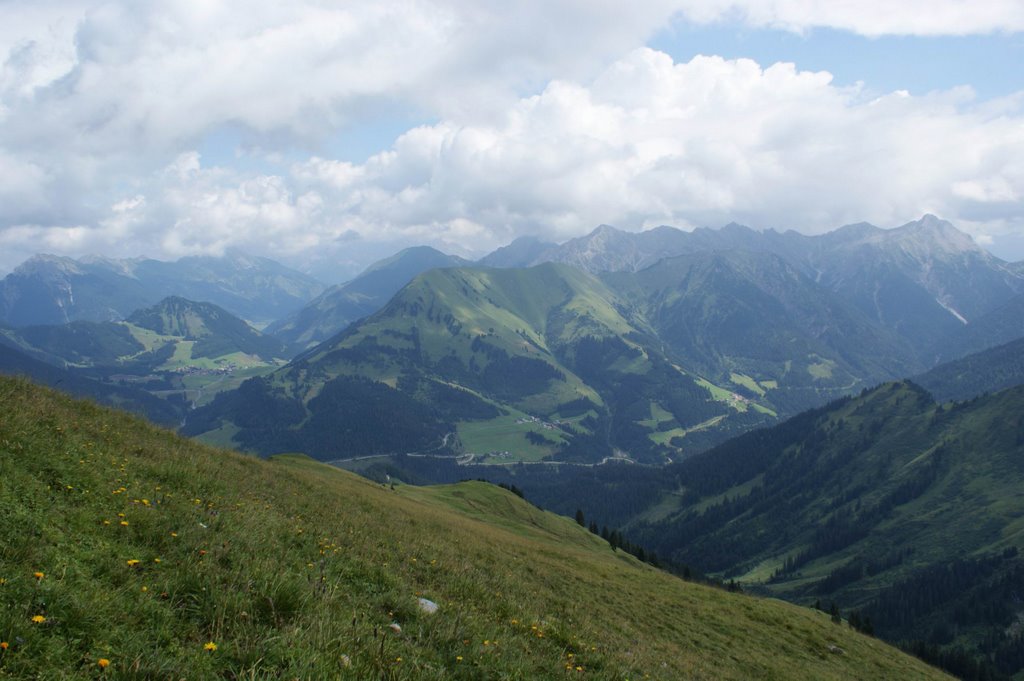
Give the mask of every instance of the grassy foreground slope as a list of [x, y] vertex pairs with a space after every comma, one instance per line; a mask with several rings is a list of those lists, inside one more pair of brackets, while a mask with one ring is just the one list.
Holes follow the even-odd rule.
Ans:
[[[617, 553], [568, 519], [539, 511], [500, 489], [483, 483], [391, 490], [298, 456], [263, 461], [195, 444], [121, 413], [79, 402], [20, 380], [0, 378], [0, 642], [0, 678], [188, 678], [519, 679], [581, 677], [608, 679], [814, 679], [943, 678], [940, 673], [878, 641], [831, 622], [819, 612], [686, 583]], [[439, 604], [434, 615], [419, 611], [419, 596]]]

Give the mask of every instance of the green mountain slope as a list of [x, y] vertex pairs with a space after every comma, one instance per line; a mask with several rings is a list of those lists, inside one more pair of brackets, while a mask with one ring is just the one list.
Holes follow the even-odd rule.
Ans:
[[[913, 346], [774, 254], [712, 252], [664, 259], [640, 271], [606, 272], [599, 277], [564, 265], [546, 264], [531, 268], [431, 270], [417, 277], [381, 310], [295, 360], [272, 378], [191, 417], [186, 432], [268, 453], [300, 450], [324, 460], [406, 452], [473, 455], [473, 462], [535, 461], [547, 458], [594, 462], [616, 457], [653, 463], [697, 453], [735, 434], [863, 387], [924, 369]], [[351, 378], [373, 380], [399, 391], [391, 406], [409, 416], [409, 400], [428, 410], [419, 426], [404, 418], [416, 437], [401, 440], [385, 415], [375, 418], [345, 414], [333, 398], [321, 399], [322, 386], [342, 380], [329, 394], [358, 390]], [[262, 415], [255, 430], [238, 423], [258, 410]], [[291, 407], [278, 410], [249, 407], [247, 400]], [[375, 441], [365, 430], [386, 434]]]
[[[918, 359], [930, 364], [939, 355], [949, 359], [1018, 337], [1024, 332], [997, 337], [1006, 325], [1020, 327], [1019, 315], [1006, 322], [1001, 312], [972, 332], [970, 327], [1024, 291], [1024, 281], [1019, 266], [994, 257], [949, 223], [929, 214], [895, 229], [882, 229], [866, 223], [851, 224], [821, 235], [809, 236], [793, 232], [757, 231], [733, 223], [717, 230], [703, 228], [688, 232], [665, 226], [638, 233], [627, 233], [603, 224], [590, 234], [539, 253], [532, 264], [541, 261], [565, 262], [592, 272], [607, 271], [639, 272], [668, 257], [742, 251], [779, 256], [814, 282], [829, 290], [879, 327], [902, 337], [918, 351]], [[956, 354], [947, 354], [954, 348], [964, 348]]]
[[92, 379], [75, 372], [57, 367], [32, 357], [9, 345], [4, 337], [0, 336], [0, 374], [26, 377], [40, 384], [50, 386], [79, 397], [84, 397], [137, 414], [143, 415], [153, 422], [168, 427], [177, 427], [184, 417], [184, 405], [159, 398], [143, 390], [129, 386], [114, 385]]
[[987, 392], [993, 392], [1024, 383], [1024, 337], [941, 365], [914, 378], [914, 381], [926, 389], [939, 401], [960, 400], [969, 399]]
[[620, 293], [647, 319], [661, 341], [692, 368], [752, 399], [761, 398], [780, 412], [793, 413], [822, 403], [830, 397], [921, 369], [911, 344], [877, 324], [834, 293], [811, 280], [782, 258], [768, 253], [736, 251], [724, 253], [707, 253], [667, 258], [636, 273], [607, 273], [601, 278]]
[[[385, 454], [460, 456], [460, 463], [506, 463], [557, 459], [593, 463], [618, 458], [651, 463], [682, 459], [749, 429], [877, 383], [920, 373], [934, 365], [940, 351], [986, 315], [1006, 316], [998, 305], [1012, 299], [1024, 285], [1014, 268], [990, 256], [950, 224], [929, 216], [894, 230], [854, 224], [819, 237], [753, 231], [738, 225], [686, 233], [666, 227], [632, 235], [604, 225], [590, 235], [556, 247], [525, 241], [484, 261], [510, 265], [528, 257], [570, 263], [585, 271], [550, 264], [527, 269], [465, 269], [421, 274], [379, 311], [303, 355], [268, 381], [255, 383], [192, 417], [185, 432], [219, 443], [233, 443], [264, 454], [296, 450], [327, 460]], [[328, 293], [278, 330], [287, 338], [309, 344], [350, 321], [352, 305], [372, 310], [410, 274], [446, 257], [429, 249], [410, 249], [378, 265], [350, 284]]]
[[304, 349], [328, 339], [355, 321], [374, 313], [385, 305], [390, 298], [417, 275], [434, 268], [459, 266], [467, 262], [461, 258], [443, 253], [430, 247], [421, 246], [405, 249], [391, 257], [373, 264], [352, 281], [328, 288], [297, 312], [268, 326], [266, 331], [288, 345]]
[[[438, 679], [563, 678], [567, 675], [609, 679], [791, 679], [947, 678], [932, 669], [815, 611], [686, 583], [614, 551], [570, 520], [540, 512], [505, 491], [478, 482], [437, 489], [389, 489], [298, 457], [263, 462], [185, 441], [128, 416], [69, 399], [20, 381], [0, 381], [0, 477], [0, 503], [5, 519], [0, 530], [0, 675], [15, 678], [247, 678]], [[427, 615], [417, 599], [429, 599], [439, 610]]]
[[125, 322], [98, 322], [78, 321], [63, 325], [37, 326], [0, 330], [7, 343], [34, 358], [62, 368], [69, 368], [90, 378], [110, 384], [131, 385], [162, 397], [203, 404], [219, 391], [236, 388], [244, 379], [268, 372], [281, 364], [285, 349], [276, 339], [262, 335], [243, 321], [215, 305], [171, 297], [154, 306], [136, 312]]
[[[570, 267], [550, 264], [528, 269], [436, 269], [418, 276], [380, 311], [237, 395], [225, 396], [189, 418], [186, 434], [233, 432], [233, 442], [260, 452], [303, 451], [323, 460], [392, 452], [469, 453], [499, 461], [550, 457], [591, 461], [617, 456], [658, 463], [688, 447], [688, 432], [764, 421], [772, 411], [701, 380], [664, 356], [641, 318], [627, 318], [627, 305], [599, 279]], [[344, 410], [340, 399], [352, 404], [353, 393], [366, 394], [365, 404], [379, 404], [379, 409]]]
[[61, 325], [30, 326], [17, 329], [5, 329], [1, 331], [8, 340], [28, 353], [52, 364], [82, 366], [115, 364], [128, 357], [136, 357], [148, 349], [133, 333], [127, 325], [113, 322], [76, 321]]
[[152, 307], [136, 311], [126, 319], [128, 323], [164, 336], [180, 337], [187, 341], [196, 341], [192, 347], [192, 356], [196, 358], [208, 357], [212, 358], [239, 352], [255, 356], [269, 362], [287, 354], [282, 344], [274, 338], [261, 334], [245, 322], [212, 303], [195, 302], [178, 297], [169, 297]]
[[876, 632], [897, 640], [917, 640], [949, 647], [959, 645], [1011, 674], [1024, 670], [1024, 660], [1011, 654], [1022, 643], [1014, 626], [1024, 607], [1004, 594], [1024, 588], [1024, 560], [1017, 554], [1024, 541], [1024, 386], [963, 403], [937, 405], [925, 391], [910, 382], [890, 384], [801, 415], [771, 429], [749, 433], [665, 472], [682, 482], [671, 507], [652, 508], [646, 519], [635, 523], [632, 536], [667, 557], [760, 586], [773, 594], [806, 603], [833, 600], [845, 610], [855, 607], [871, 614]]
[[[45, 325], [2, 330], [5, 336], [28, 352], [53, 363], [83, 366], [109, 366], [151, 359], [140, 357], [143, 353], [153, 353], [168, 345], [188, 343], [188, 356], [197, 359], [207, 358], [212, 359], [238, 353], [250, 355], [267, 363], [285, 355], [284, 347], [273, 338], [262, 335], [242, 320], [211, 303], [201, 303], [171, 296], [156, 305], [136, 311], [123, 322], [97, 322], [79, 321], [61, 325]], [[184, 350], [172, 349], [162, 354], [183, 356]], [[163, 363], [155, 360], [155, 367]]]

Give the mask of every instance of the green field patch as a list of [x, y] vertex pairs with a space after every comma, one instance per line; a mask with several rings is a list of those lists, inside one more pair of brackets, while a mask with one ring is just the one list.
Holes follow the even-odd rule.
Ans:
[[686, 429], [679, 427], [681, 428], [674, 428], [669, 430], [652, 432], [648, 435], [649, 439], [657, 444], [671, 446], [671, 440], [676, 437], [685, 437], [688, 431]]
[[732, 372], [730, 375], [730, 379], [732, 383], [742, 386], [761, 397], [764, 397], [766, 392], [764, 387], [751, 377], [740, 373]]
[[[539, 461], [555, 453], [557, 445], [566, 441], [566, 436], [556, 428], [545, 428], [542, 421], [536, 421], [522, 413], [513, 413], [485, 421], [464, 421], [456, 424], [459, 437], [466, 452], [475, 454], [474, 463], [510, 463], [520, 461]], [[558, 444], [552, 445], [535, 445], [527, 440], [527, 433], [534, 433]]]
[[671, 440], [676, 437], [684, 438], [687, 434], [711, 428], [715, 426], [725, 419], [727, 415], [718, 415], [687, 429], [683, 428], [677, 428], [665, 431], [651, 433], [648, 437], [655, 443], [673, 447]]
[[748, 405], [756, 411], [760, 413], [768, 415], [776, 419], [778, 416], [777, 412], [767, 407], [756, 402], [750, 402]]
[[714, 400], [726, 403], [735, 410], [742, 413], [747, 411], [750, 402], [740, 396], [734, 392], [720, 387], [703, 378], [697, 378], [696, 382], [703, 387], [708, 390]]
[[193, 366], [192, 351], [195, 341], [188, 341], [180, 340], [175, 343], [174, 353], [159, 369], [165, 371], [173, 371], [180, 368], [185, 368]]
[[642, 352], [641, 354], [633, 357], [621, 357], [617, 359], [609, 366], [609, 370], [621, 373], [644, 374], [648, 373], [651, 368], [651, 364], [647, 354]]
[[163, 335], [149, 329], [146, 329], [127, 322], [122, 322], [123, 325], [127, 327], [132, 336], [145, 347], [144, 352], [150, 352], [170, 342], [176, 342], [179, 338]]
[[637, 424], [652, 429], [657, 428], [659, 424], [664, 422], [673, 421], [675, 417], [658, 403], [652, 400], [650, 403], [650, 410], [651, 418], [636, 422]]
[[596, 404], [604, 404], [599, 395], [591, 388], [578, 379], [574, 374], [566, 373], [566, 381], [551, 380], [548, 384], [548, 388], [543, 392], [527, 396], [515, 401], [514, 405], [518, 410], [530, 414], [551, 414], [557, 411], [558, 406], [581, 398], [585, 398]]
[[180, 381], [189, 399], [196, 407], [204, 405], [212, 401], [217, 394], [238, 388], [244, 381], [253, 377], [267, 375], [273, 372], [279, 365], [261, 363], [255, 366], [241, 367], [232, 370], [228, 373], [209, 373], [203, 372], [186, 374], [181, 377]]
[[[744, 413], [750, 409], [773, 417], [777, 417], [777, 413], [771, 409], [754, 401], [748, 399], [736, 393], [720, 387], [703, 378], [697, 378], [696, 382], [709, 391], [713, 399], [727, 404], [737, 412]], [[702, 424], [694, 428], [689, 431], [709, 427]], [[714, 421], [711, 425], [716, 424], [720, 418]]]
[[818, 359], [820, 361], [807, 365], [807, 372], [815, 379], [832, 379], [834, 370], [837, 366], [834, 361], [824, 358], [813, 356], [812, 359]]

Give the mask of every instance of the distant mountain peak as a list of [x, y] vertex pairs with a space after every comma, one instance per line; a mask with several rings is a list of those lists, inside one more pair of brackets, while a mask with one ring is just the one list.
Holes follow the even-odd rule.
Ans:
[[591, 232], [587, 237], [603, 236], [620, 235], [625, 233], [624, 231], [610, 225], [602, 223]]
[[384, 270], [405, 264], [416, 267], [415, 263], [421, 263], [429, 268], [455, 265], [464, 262], [460, 257], [447, 254], [433, 247], [425, 245], [414, 245], [401, 250], [391, 256], [375, 262], [370, 265], [355, 278], [360, 279], [374, 272]]
[[762, 233], [762, 231], [736, 222], [730, 222], [717, 230], [721, 233], [732, 236], [749, 236], [758, 235]]
[[841, 226], [831, 232], [823, 234], [821, 238], [835, 242], [844, 242], [864, 241], [877, 237], [886, 231], [868, 222], [859, 222]]
[[0, 281], [0, 320], [15, 327], [40, 324], [59, 324], [75, 320], [102, 321], [120, 319], [173, 293], [195, 300], [211, 301], [241, 317], [264, 322], [291, 312], [321, 292], [324, 286], [315, 280], [272, 260], [235, 251], [222, 256], [190, 256], [171, 262], [143, 258], [119, 259], [93, 255], [77, 259], [49, 254], [36, 255], [21, 264], [12, 274]]
[[905, 246], [919, 251], [925, 249], [935, 253], [953, 254], [963, 252], [983, 252], [970, 235], [961, 231], [949, 222], [930, 214], [926, 214], [918, 220], [909, 223], [890, 231], [894, 239]]
[[557, 249], [558, 245], [543, 240], [536, 235], [526, 235], [517, 238], [507, 245], [498, 248], [479, 260], [478, 264], [489, 267], [520, 267], [532, 265], [547, 251]]
[[79, 263], [73, 259], [69, 257], [45, 253], [41, 253], [32, 256], [16, 267], [13, 273], [22, 276], [29, 276], [34, 274], [46, 272], [76, 274], [82, 271]]

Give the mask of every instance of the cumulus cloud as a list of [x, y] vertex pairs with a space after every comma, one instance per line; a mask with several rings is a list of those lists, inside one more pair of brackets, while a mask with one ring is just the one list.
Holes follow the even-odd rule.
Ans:
[[[603, 221], [633, 228], [658, 224], [713, 225], [736, 219], [755, 225], [819, 231], [862, 218], [891, 226], [928, 211], [974, 224], [981, 205], [1019, 226], [1024, 198], [1024, 115], [1020, 98], [988, 103], [974, 103], [969, 91], [959, 90], [916, 98], [900, 92], [873, 98], [856, 88], [835, 87], [828, 73], [803, 72], [784, 62], [765, 68], [751, 61], [703, 57], [678, 65], [663, 53], [641, 48], [614, 64], [588, 85], [555, 80], [539, 95], [522, 99], [497, 126], [460, 126], [445, 122], [409, 131], [387, 152], [358, 167], [345, 167], [346, 185], [332, 185], [352, 216], [383, 230], [411, 230], [427, 224], [446, 238], [458, 238], [444, 227], [461, 218], [489, 227], [499, 240], [527, 231], [544, 231], [555, 238], [576, 235]], [[299, 172], [319, 167], [326, 185], [334, 174], [316, 159]]]
[[539, 94], [520, 99], [497, 124], [461, 125], [446, 121], [409, 130], [389, 149], [359, 164], [316, 157], [281, 167], [279, 174], [248, 175], [224, 168], [204, 168], [198, 153], [183, 154], [154, 177], [149, 195], [119, 202], [99, 230], [109, 242], [125, 238], [119, 226], [132, 212], [146, 212], [145, 222], [166, 225], [153, 246], [165, 253], [219, 252], [231, 244], [286, 256], [319, 247], [344, 247], [356, 240], [433, 243], [452, 250], [493, 247], [527, 232], [558, 239], [577, 235], [604, 221], [633, 229], [660, 224], [717, 225], [734, 219], [751, 225], [819, 232], [859, 219], [894, 226], [928, 211], [948, 217], [981, 234], [1020, 230], [1024, 216], [1024, 113], [1020, 99], [978, 104], [962, 89], [918, 98], [899, 92], [871, 98], [857, 88], [834, 87], [828, 73], [800, 71], [785, 62], [764, 68], [751, 61], [701, 57], [679, 64], [663, 53], [639, 48], [587, 84], [554, 80]]
[[[831, 84], [829, 74], [706, 57], [675, 65], [667, 55], [634, 47], [671, 22], [730, 22], [795, 31], [831, 27], [871, 36], [886, 34], [955, 35], [1024, 30], [1024, 8], [1015, 0], [964, 3], [959, 0], [848, 3], [805, 0], [658, 0], [634, 6], [588, 0], [484, 3], [467, 0], [382, 0], [373, 3], [180, 1], [155, 5], [113, 1], [61, 0], [45, 3], [8, 0], [0, 40], [0, 269], [34, 251], [140, 253], [166, 257], [194, 252], [218, 252], [231, 245], [282, 256], [314, 248], [322, 254], [388, 240], [431, 242], [453, 250], [492, 247], [524, 232], [566, 238], [608, 221], [632, 229], [664, 222], [685, 226], [736, 221], [817, 231], [854, 219], [895, 225], [928, 210], [994, 235], [1021, 227], [1021, 99], [977, 103], [968, 90], [913, 97], [896, 92], [879, 98]], [[362, 164], [330, 158], [325, 142], [343, 128], [373, 120], [393, 110], [434, 122], [413, 128]], [[241, 129], [258, 141], [245, 164], [200, 157], [203, 140], [226, 126]]]
[[370, 3], [177, 1], [157, 4], [68, 0], [47, 3], [13, 0], [4, 4], [9, 20], [0, 31], [5, 142], [21, 148], [37, 148], [44, 140], [87, 153], [157, 152], [194, 142], [217, 125], [238, 124], [261, 133], [282, 132], [313, 141], [352, 121], [376, 115], [387, 106], [417, 107], [427, 115], [458, 120], [503, 112], [511, 97], [535, 92], [552, 79], [586, 80], [675, 18], [705, 23], [727, 20], [799, 31], [825, 25], [867, 35], [898, 34], [955, 35], [1024, 29], [1024, 5], [1014, 0], [965, 3], [960, 0], [907, 0], [898, 3], [773, 0], [654, 0], [629, 6], [608, 2], [526, 0], [512, 3], [481, 3], [470, 0], [382, 0]]
[[680, 4], [680, 12], [693, 21], [709, 23], [728, 17], [754, 27], [768, 27], [800, 32], [820, 27], [840, 29], [871, 37], [886, 35], [914, 35], [918, 36], [965, 35], [1021, 31], [1024, 27], [1024, 7], [1016, 0], [989, 0], [985, 2], [906, 0], [891, 2], [872, 0], [696, 0]]

